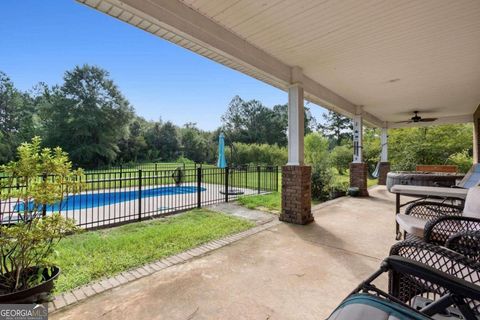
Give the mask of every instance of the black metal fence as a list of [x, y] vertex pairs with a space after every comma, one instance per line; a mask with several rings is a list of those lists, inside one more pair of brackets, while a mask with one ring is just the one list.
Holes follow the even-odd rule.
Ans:
[[[121, 171], [111, 170], [85, 173], [82, 192], [68, 196], [60, 203], [45, 206], [42, 210], [47, 214], [54, 212], [60, 212], [65, 217], [74, 219], [78, 226], [85, 228], [99, 228], [156, 217], [163, 216], [206, 205], [235, 200], [238, 196], [259, 194], [278, 190], [278, 166], [239, 166], [234, 168], [201, 167], [176, 171], [176, 169], [168, 170], [137, 170]], [[5, 224], [14, 223], [20, 219], [25, 207], [29, 205], [24, 203], [19, 199], [11, 197], [6, 200], [0, 200], [0, 223]], [[2, 189], [2, 194], [8, 194], [8, 190]], [[180, 176], [181, 184], [176, 183]], [[13, 188], [24, 188], [18, 185]]]
[[196, 169], [200, 167], [215, 167], [212, 165], [192, 162], [190, 163], [183, 163], [181, 162], [177, 163], [173, 162], [169, 163], [143, 163], [137, 164], [133, 163], [129, 164], [129, 163], [113, 166], [106, 166], [93, 169], [85, 169], [84, 172], [91, 172], [95, 173], [116, 171], [117, 172], [126, 172], [142, 170], [147, 171], [154, 171], [173, 170], [177, 168], [181, 168], [183, 170], [192, 169]]

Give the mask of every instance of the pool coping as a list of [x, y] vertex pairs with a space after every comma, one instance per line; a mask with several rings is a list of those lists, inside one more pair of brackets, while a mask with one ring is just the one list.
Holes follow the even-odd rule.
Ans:
[[51, 314], [81, 302], [90, 297], [113, 289], [161, 271], [172, 266], [179, 265], [198, 257], [206, 255], [218, 249], [245, 238], [258, 233], [281, 223], [276, 217], [272, 217], [272, 219], [259, 224], [247, 230], [214, 240], [208, 242], [201, 245], [179, 253], [175, 255], [166, 257], [155, 261], [120, 273], [114, 276], [102, 278], [88, 284], [60, 294], [54, 297], [52, 301], [48, 303], [48, 312]]

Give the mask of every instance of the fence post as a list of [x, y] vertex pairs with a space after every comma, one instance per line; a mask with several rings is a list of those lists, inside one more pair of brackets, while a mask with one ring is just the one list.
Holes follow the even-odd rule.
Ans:
[[186, 166], [184, 161], [183, 163], [183, 171], [185, 171]]
[[197, 208], [201, 208], [201, 194], [202, 176], [202, 168], [200, 167], [201, 168], [197, 168]]
[[138, 171], [138, 219], [140, 222], [142, 218], [141, 214], [142, 210], [142, 171], [140, 168]]
[[277, 191], [278, 193], [279, 189], [279, 166], [276, 166], [275, 182], [275, 187], [276, 185], [275, 191]]
[[248, 180], [249, 166], [247, 165], [244, 166], [245, 172], [245, 189], [248, 189], [249, 188], [248, 184]]
[[123, 166], [121, 164], [120, 167], [120, 182], [119, 180], [120, 184], [119, 188], [121, 189], [122, 187], [122, 170]]
[[[46, 207], [46, 203], [43, 203], [42, 206], [42, 216], [45, 217], [46, 217], [47, 211], [46, 213], [47, 208]], [[42, 179], [45, 184], [47, 179], [47, 177], [48, 179], [47, 174], [44, 173], [42, 176]]]
[[157, 163], [155, 163], [155, 184], [157, 187], [158, 183], [158, 174], [157, 167]]
[[258, 194], [262, 193], [261, 192], [260, 189], [261, 191], [261, 175], [260, 166], [257, 166], [257, 184]]
[[229, 166], [225, 167], [225, 202], [229, 203], [228, 202], [228, 193], [229, 189], [228, 191], [229, 179], [229, 167], [227, 167]]

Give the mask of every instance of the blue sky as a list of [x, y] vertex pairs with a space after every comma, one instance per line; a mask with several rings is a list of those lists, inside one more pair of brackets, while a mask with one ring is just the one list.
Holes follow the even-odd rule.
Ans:
[[[28, 90], [35, 84], [42, 81], [50, 85], [61, 83], [64, 71], [72, 68], [76, 65], [87, 64], [96, 65], [108, 70], [112, 78], [140, 115], [151, 120], [159, 119], [170, 120], [179, 125], [189, 122], [196, 122], [201, 129], [210, 130], [217, 128], [220, 124], [220, 119], [232, 97], [237, 94], [244, 99], [256, 99], [261, 101], [267, 106], [286, 103], [288, 95], [282, 91], [184, 49], [82, 5], [72, 0], [0, 0], [0, 70], [6, 73], [20, 90]], [[311, 111], [317, 119], [321, 118], [322, 108], [310, 104]]]

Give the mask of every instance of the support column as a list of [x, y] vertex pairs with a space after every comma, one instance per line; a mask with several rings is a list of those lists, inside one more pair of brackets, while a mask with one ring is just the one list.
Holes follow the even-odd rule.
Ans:
[[476, 164], [480, 162], [480, 105], [479, 105], [473, 116], [474, 129], [473, 136], [473, 163]]
[[314, 220], [311, 210], [311, 166], [304, 166], [304, 92], [302, 84], [302, 70], [296, 66], [292, 70], [292, 84], [289, 88], [288, 93], [288, 164], [282, 167], [282, 209], [279, 220], [291, 223], [300, 224], [306, 224]]
[[390, 164], [388, 161], [388, 131], [387, 127], [383, 127], [381, 130], [381, 157], [379, 167], [378, 185], [386, 185], [386, 183], [387, 175], [390, 170]]
[[293, 165], [298, 166], [304, 164], [304, 107], [303, 103], [304, 99], [303, 91], [303, 87], [298, 83], [291, 86], [288, 91], [288, 161], [287, 165]]
[[368, 196], [367, 181], [368, 173], [368, 169], [367, 164], [363, 162], [363, 124], [362, 107], [357, 107], [357, 112], [353, 119], [353, 146], [354, 152], [353, 161], [350, 165], [350, 187], [357, 187], [359, 190], [359, 196]]

